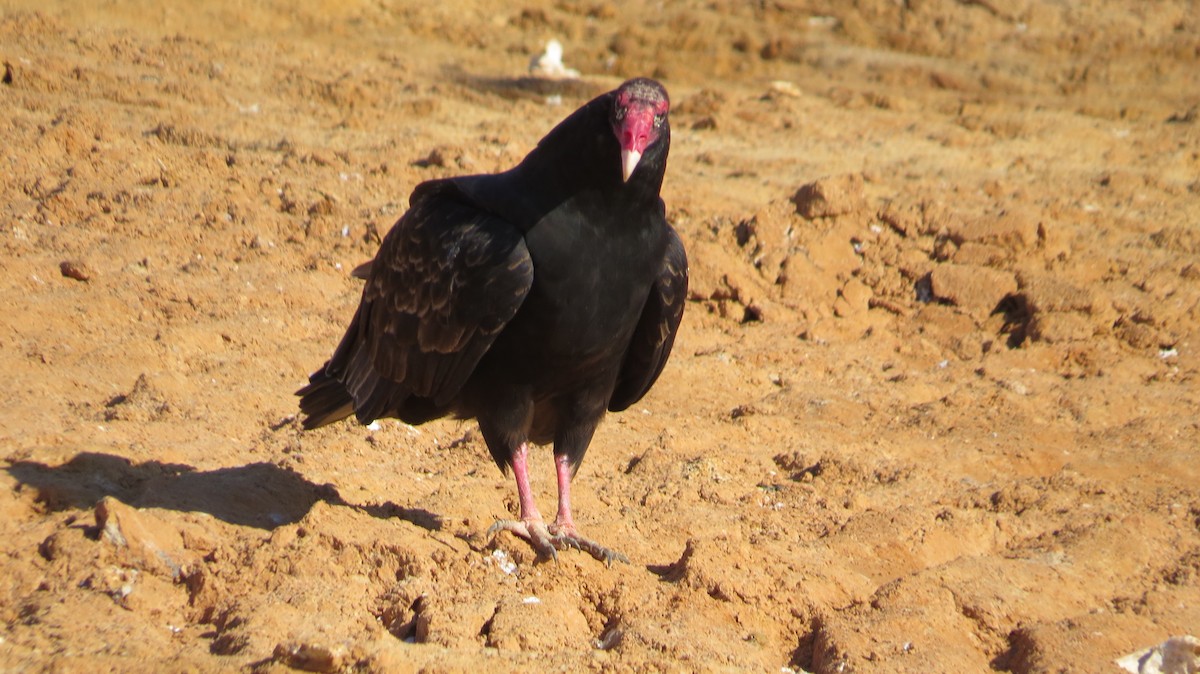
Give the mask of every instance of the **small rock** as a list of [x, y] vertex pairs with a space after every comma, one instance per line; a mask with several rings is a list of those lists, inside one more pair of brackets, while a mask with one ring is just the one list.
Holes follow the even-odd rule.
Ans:
[[130, 565], [146, 571], [174, 579], [178, 579], [190, 561], [190, 555], [185, 551], [182, 537], [178, 531], [152, 515], [131, 507], [108, 495], [95, 506], [95, 520], [102, 540], [107, 541], [122, 551]]
[[865, 209], [867, 204], [864, 189], [864, 182], [861, 174], [846, 174], [823, 178], [803, 186], [797, 191], [793, 198], [798, 213], [808, 220], [847, 214]]
[[1026, 298], [1032, 310], [1039, 312], [1074, 312], [1114, 319], [1111, 304], [1100, 291], [1084, 286], [1080, 286], [1050, 274], [1036, 274], [1022, 273], [1019, 279], [1023, 294]]
[[624, 637], [624, 631], [618, 619], [612, 625], [607, 627], [602, 635], [593, 644], [596, 649], [604, 651], [611, 650], [620, 646]]
[[431, 150], [427, 156], [414, 162], [414, 165], [423, 168], [433, 167], [444, 168], [448, 166], [447, 152], [442, 147], [438, 147]]
[[115, 566], [109, 566], [99, 569], [84, 581], [83, 585], [91, 589], [108, 595], [121, 606], [128, 609], [132, 609], [134, 603], [130, 601], [134, 593], [139, 575], [138, 569], [126, 568]]
[[296, 669], [314, 672], [333, 672], [343, 670], [347, 664], [348, 650], [344, 645], [329, 645], [295, 641], [279, 644], [274, 648], [273, 657], [275, 661]]
[[770, 83], [767, 95], [768, 97], [781, 96], [793, 98], [797, 98], [801, 96], [801, 91], [795, 84], [789, 81], [779, 80], [775, 80]]
[[89, 281], [92, 276], [91, 270], [85, 263], [75, 260], [67, 260], [60, 263], [60, 271], [62, 276], [83, 282]]
[[950, 223], [948, 234], [953, 241], [961, 246], [965, 242], [985, 243], [1016, 251], [1022, 250], [1036, 245], [1039, 237], [1039, 223], [1034, 215], [1020, 209], [1012, 209], [995, 215], [976, 218], [967, 221]]
[[970, 264], [982, 266], [987, 266], [999, 264], [1008, 258], [1008, 252], [1005, 248], [992, 244], [973, 241], [966, 241], [961, 244], [952, 256], [955, 263], [962, 264]]
[[915, 281], [927, 276], [934, 265], [927, 253], [915, 248], [905, 248], [899, 253], [896, 265], [902, 276], [911, 281]]
[[1003, 298], [1017, 291], [1017, 281], [1012, 273], [989, 268], [970, 265], [942, 264], [934, 268], [930, 276], [930, 290], [935, 298], [947, 301], [968, 311], [979, 318], [991, 314]]
[[864, 313], [869, 309], [872, 290], [860, 281], [852, 278], [838, 291], [838, 296], [834, 304], [834, 312], [836, 316], [843, 318]]
[[877, 217], [898, 233], [904, 236], [916, 236], [920, 231], [922, 223], [922, 215], [919, 205], [910, 203], [900, 204], [893, 202], [877, 213]]
[[1172, 637], [1159, 645], [1130, 654], [1116, 660], [1115, 663], [1123, 669], [1134, 674], [1194, 674], [1200, 671], [1200, 639], [1190, 635]]

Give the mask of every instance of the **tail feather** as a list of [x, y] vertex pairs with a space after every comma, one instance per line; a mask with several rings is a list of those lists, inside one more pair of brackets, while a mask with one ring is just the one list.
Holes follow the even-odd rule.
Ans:
[[311, 375], [309, 383], [295, 393], [300, 397], [300, 409], [305, 417], [302, 422], [304, 429], [314, 429], [354, 415], [361, 424], [368, 424], [377, 419], [394, 416], [411, 423], [419, 423], [441, 416], [444, 412], [429, 401], [411, 396], [411, 389], [401, 381], [395, 381], [381, 377], [375, 368], [372, 355], [361, 335], [360, 324], [368, 315], [361, 306], [332, 358], [320, 369]]
[[345, 368], [345, 374], [340, 377], [350, 398], [354, 401], [354, 413], [360, 423], [368, 424], [377, 419], [394, 414], [394, 409], [400, 405], [407, 396], [407, 391], [402, 385], [380, 377], [373, 367], [370, 356], [366, 349], [356, 345], [349, 356]]
[[302, 422], [304, 429], [312, 429], [339, 421], [353, 415], [363, 424], [368, 424], [377, 419], [392, 416], [405, 416], [401, 411], [410, 398], [407, 386], [381, 378], [372, 368], [365, 350], [355, 348], [346, 365], [344, 373], [335, 373], [329, 364], [310, 376], [310, 383], [295, 393], [301, 397], [300, 410], [306, 417]]
[[353, 399], [343, 383], [326, 375], [325, 367], [323, 367], [310, 377], [310, 383], [295, 392], [300, 398], [300, 410], [305, 416], [302, 422], [303, 429], [309, 430], [342, 420], [354, 413]]

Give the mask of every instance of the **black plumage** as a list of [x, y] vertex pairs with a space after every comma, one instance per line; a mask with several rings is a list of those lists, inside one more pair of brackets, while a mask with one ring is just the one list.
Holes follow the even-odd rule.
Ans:
[[[517, 167], [499, 174], [469, 176], [424, 182], [411, 193], [410, 207], [384, 239], [368, 270], [361, 303], [333, 356], [298, 392], [305, 428], [315, 428], [354, 415], [363, 423], [390, 416], [414, 424], [449, 415], [477, 419], [490, 453], [501, 469], [514, 468], [521, 505], [520, 519], [499, 521], [492, 529], [513, 531], [548, 556], [565, 547], [582, 548], [605, 562], [624, 557], [578, 535], [570, 513], [569, 484], [605, 411], [622, 411], [646, 395], [665, 365], [682, 315], [687, 283], [687, 260], [681, 240], [667, 222], [660, 192], [670, 143], [668, 94], [656, 81], [636, 78], [586, 104], [555, 127]], [[545, 525], [530, 493], [526, 460], [529, 443], [553, 443], [559, 486], [559, 509], [554, 523]]]

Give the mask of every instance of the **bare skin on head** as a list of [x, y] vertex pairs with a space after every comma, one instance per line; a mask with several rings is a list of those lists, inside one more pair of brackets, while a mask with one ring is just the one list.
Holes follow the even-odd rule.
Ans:
[[620, 144], [623, 181], [627, 182], [634, 171], [647, 147], [658, 140], [669, 111], [669, 101], [664, 90], [652, 81], [639, 79], [628, 82], [617, 92], [613, 107], [612, 124], [613, 130]]

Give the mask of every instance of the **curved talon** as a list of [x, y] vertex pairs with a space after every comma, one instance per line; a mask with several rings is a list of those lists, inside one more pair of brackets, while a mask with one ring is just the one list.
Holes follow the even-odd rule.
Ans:
[[572, 549], [583, 551], [610, 567], [615, 560], [629, 564], [629, 559], [622, 553], [605, 547], [589, 539], [584, 538], [572, 532], [568, 533], [567, 528], [556, 525], [547, 526], [542, 521], [514, 520], [498, 520], [486, 530], [490, 539], [502, 531], [507, 531], [525, 540], [542, 556], [558, 561], [557, 553], [559, 550]]
[[556, 546], [560, 549], [570, 548], [578, 550], [581, 549], [578, 541], [576, 538], [562, 534], [555, 534], [552, 539]]
[[558, 548], [568, 547], [588, 553], [597, 560], [603, 562], [610, 568], [614, 560], [629, 564], [629, 560], [624, 554], [601, 545], [591, 540], [581, 537], [576, 534], [570, 534], [559, 532], [554, 535], [552, 540]]
[[552, 559], [557, 562], [557, 552], [559, 547], [554, 540], [558, 537], [551, 536], [545, 524], [540, 521], [510, 520], [497, 520], [488, 530], [488, 536], [493, 537], [501, 531], [507, 531], [524, 539], [541, 555]]

